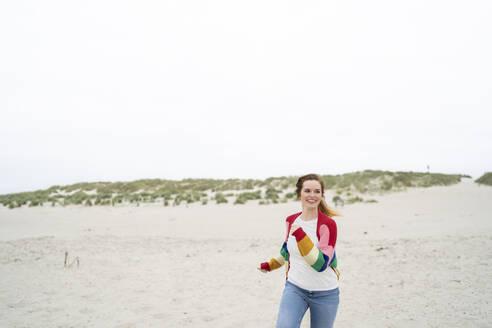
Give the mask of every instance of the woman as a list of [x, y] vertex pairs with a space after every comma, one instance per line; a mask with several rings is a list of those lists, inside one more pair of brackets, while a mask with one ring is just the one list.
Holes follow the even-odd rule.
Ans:
[[337, 236], [337, 226], [331, 217], [339, 214], [329, 208], [324, 200], [324, 183], [317, 174], [309, 174], [299, 178], [296, 185], [297, 198], [301, 200], [302, 212], [291, 215], [286, 219], [287, 231], [286, 237], [280, 252], [281, 256], [272, 259], [268, 262], [261, 263], [259, 270], [265, 273], [276, 269], [286, 263], [286, 282], [281, 301], [277, 321], [277, 328], [290, 327], [299, 327], [306, 310], [310, 307], [311, 323], [311, 328], [326, 327], [333, 327], [339, 303], [338, 275], [335, 248]]

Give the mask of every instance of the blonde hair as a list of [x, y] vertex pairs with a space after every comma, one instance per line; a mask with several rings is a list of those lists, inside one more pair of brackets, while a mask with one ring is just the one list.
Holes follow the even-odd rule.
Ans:
[[300, 197], [303, 185], [304, 182], [310, 180], [314, 180], [319, 182], [321, 186], [322, 199], [318, 207], [318, 210], [323, 213], [330, 217], [336, 216], [340, 216], [339, 212], [329, 207], [326, 202], [324, 198], [324, 183], [323, 181], [318, 175], [314, 174], [306, 174], [308, 175], [301, 176], [298, 180], [296, 184], [296, 190], [297, 198], [300, 199]]

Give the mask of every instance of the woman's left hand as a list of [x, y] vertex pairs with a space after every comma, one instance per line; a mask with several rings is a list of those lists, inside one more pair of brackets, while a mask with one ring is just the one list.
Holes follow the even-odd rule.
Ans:
[[294, 231], [295, 231], [299, 228], [301, 227], [295, 224], [294, 224], [291, 226], [290, 233], [292, 235]]

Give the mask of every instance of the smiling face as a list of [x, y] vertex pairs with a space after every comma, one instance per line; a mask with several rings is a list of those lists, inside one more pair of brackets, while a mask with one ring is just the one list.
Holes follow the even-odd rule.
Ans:
[[303, 182], [303, 183], [300, 195], [300, 198], [303, 208], [313, 208], [317, 209], [321, 201], [323, 194], [322, 188], [320, 182], [316, 180], [307, 180]]

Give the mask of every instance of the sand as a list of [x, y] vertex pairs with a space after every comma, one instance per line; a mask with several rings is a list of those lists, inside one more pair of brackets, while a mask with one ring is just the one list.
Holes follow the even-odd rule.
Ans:
[[[259, 263], [277, 255], [284, 236], [284, 218], [299, 209], [299, 202], [266, 206], [216, 204], [173, 207], [152, 206], [24, 208], [11, 210], [0, 206], [0, 327], [274, 327], [285, 278], [283, 268], [264, 275], [255, 269]], [[335, 327], [492, 327], [492, 187], [478, 186], [468, 179], [456, 186], [409, 190], [404, 192], [372, 197], [379, 201], [374, 204], [359, 203], [342, 208], [343, 217], [336, 218], [339, 230], [337, 253], [340, 272], [340, 305]], [[74, 262], [70, 268], [64, 268], [64, 254], [67, 250], [70, 263], [78, 256], [79, 266]], [[308, 313], [301, 327], [310, 327]]]

